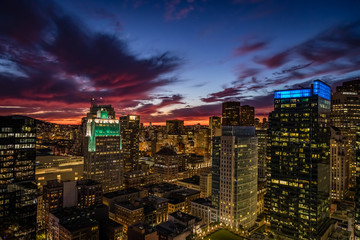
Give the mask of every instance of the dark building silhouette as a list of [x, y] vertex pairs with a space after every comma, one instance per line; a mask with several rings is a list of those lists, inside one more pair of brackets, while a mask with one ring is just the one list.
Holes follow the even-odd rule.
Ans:
[[222, 125], [225, 126], [239, 126], [240, 124], [240, 102], [224, 102], [222, 105]]
[[269, 154], [271, 158], [269, 170], [271, 176], [268, 181], [267, 204], [271, 205], [267, 207], [272, 231], [296, 239], [319, 239], [328, 227], [330, 199], [329, 190], [330, 186], [329, 154], [330, 131], [329, 127], [331, 91], [330, 87], [317, 79], [310, 88], [276, 91], [274, 95], [274, 111], [270, 114], [269, 123], [269, 137], [270, 145]]
[[7, 117], [0, 117], [0, 238], [5, 239], [36, 239], [37, 189], [35, 182], [35, 165], [36, 151], [35, 147], [36, 137], [36, 125], [34, 119], [18, 116], [11, 116]]
[[243, 126], [254, 126], [255, 124], [255, 108], [251, 106], [247, 105], [243, 105], [245, 106], [241, 106], [240, 109], [241, 113], [240, 114], [240, 125]]

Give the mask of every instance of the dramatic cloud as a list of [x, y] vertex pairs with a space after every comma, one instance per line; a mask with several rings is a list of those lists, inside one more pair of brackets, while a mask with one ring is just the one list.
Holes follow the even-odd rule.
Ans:
[[182, 5], [181, 0], [168, 0], [167, 2], [166, 0], [165, 7], [166, 10], [165, 15], [165, 20], [169, 21], [172, 20], [179, 20], [187, 17], [190, 12], [194, 11], [195, 7], [194, 6], [194, 2], [192, 1], [185, 1], [185, 4], [183, 4]]
[[[88, 106], [90, 97], [102, 97], [117, 106], [136, 106], [137, 100], [146, 99], [154, 89], [175, 82], [174, 78], [164, 77], [179, 67], [180, 59], [167, 52], [144, 59], [138, 57], [128, 49], [126, 42], [111, 35], [91, 31], [77, 19], [64, 13], [61, 8], [53, 3], [46, 1], [30, 1], [6, 1], [0, 9], [0, 60], [9, 67], [7, 71], [0, 71], [0, 105], [19, 105], [31, 108], [28, 102], [41, 109], [37, 111], [28, 111], [31, 116], [42, 116], [34, 112], [40, 112], [51, 117], [53, 112], [60, 119], [60, 113], [69, 114], [68, 110], [60, 110], [65, 103], [79, 108]], [[170, 105], [167, 99], [163, 99], [163, 105]]]
[[252, 52], [257, 51], [263, 49], [267, 46], [267, 42], [263, 41], [259, 42], [244, 43], [243, 45], [242, 45], [238, 47], [234, 50], [234, 54], [235, 56], [239, 56]]
[[[255, 63], [265, 66], [265, 68], [257, 67], [251, 67], [242, 65], [237, 67], [236, 72], [238, 79], [233, 82], [231, 86], [224, 87], [223, 90], [210, 94], [201, 100], [206, 103], [233, 100], [238, 100], [245, 104], [249, 104], [255, 106], [259, 112], [272, 109], [273, 99], [273, 91], [282, 88], [295, 88], [301, 85], [308, 86], [315, 79], [325, 79], [328, 84], [335, 83], [342, 80], [342, 75], [358, 71], [360, 62], [360, 20], [353, 23], [340, 25], [323, 32], [308, 40], [296, 46], [276, 54], [261, 59], [255, 58]], [[262, 42], [255, 43], [251, 45], [244, 45], [237, 49], [237, 53], [242, 54], [248, 51], [255, 51], [265, 46]]]
[[158, 104], [148, 103], [149, 104], [144, 104], [139, 107], [135, 109], [135, 112], [140, 115], [147, 116], [155, 113], [160, 109], [164, 107], [176, 104], [184, 104], [181, 100], [184, 98], [180, 95], [172, 95], [174, 96], [166, 97], [162, 97], [158, 98], [162, 101]]
[[308, 40], [292, 48], [286, 50], [270, 57], [267, 57], [263, 59], [257, 60], [257, 62], [264, 65], [269, 68], [274, 68], [281, 67], [283, 64], [291, 59], [300, 59], [311, 62], [315, 65], [325, 64], [342, 58], [346, 58], [355, 56], [359, 56], [360, 50], [360, 20], [349, 24], [343, 24], [327, 30]]

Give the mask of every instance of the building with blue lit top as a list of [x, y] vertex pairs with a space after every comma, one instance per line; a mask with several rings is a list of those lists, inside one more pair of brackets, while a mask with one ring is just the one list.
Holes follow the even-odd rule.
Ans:
[[330, 110], [331, 90], [328, 85], [316, 79], [310, 88], [276, 91], [274, 95], [274, 110], [269, 116], [269, 148], [268, 153], [270, 160], [268, 183], [268, 191], [266, 197], [268, 220], [270, 221], [271, 229], [274, 233], [294, 239], [319, 239], [326, 231], [329, 225], [330, 185], [329, 152], [330, 130]]
[[100, 105], [92, 104], [90, 111], [87, 115], [87, 119], [83, 119], [83, 127], [85, 131], [84, 144], [83, 142], [84, 162], [84, 178], [94, 180], [99, 182], [102, 184], [104, 193], [115, 191], [121, 189], [122, 187], [123, 162], [121, 156], [121, 146], [120, 125], [120, 121], [116, 119], [114, 109], [109, 105]]

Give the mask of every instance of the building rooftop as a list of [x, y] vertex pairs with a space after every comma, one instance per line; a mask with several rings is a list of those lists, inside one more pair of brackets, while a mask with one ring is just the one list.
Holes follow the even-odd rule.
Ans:
[[135, 202], [126, 201], [122, 202], [118, 202], [114, 204], [117, 205], [121, 207], [125, 208], [131, 211], [137, 210], [143, 208], [143, 205], [139, 202]]
[[133, 171], [124, 173], [124, 178], [130, 178], [132, 177], [143, 176], [147, 174], [145, 172], [141, 170], [136, 170], [138, 171]]
[[140, 232], [147, 235], [148, 234], [155, 232], [156, 230], [155, 228], [150, 226], [150, 225], [142, 223], [139, 223], [129, 226], [129, 229], [132, 229], [134, 231]]
[[181, 187], [175, 184], [168, 183], [164, 182], [160, 183], [152, 184], [144, 186], [144, 188], [148, 190], [150, 193], [159, 192], [161, 193], [168, 192], [176, 190], [181, 189]]
[[330, 240], [346, 240], [350, 239], [351, 233], [350, 231], [347, 231], [340, 228], [336, 228], [336, 230], [327, 238]]
[[168, 202], [173, 205], [177, 204], [182, 203], [185, 201], [177, 198], [173, 198], [169, 197], [169, 201]]
[[171, 216], [177, 220], [182, 222], [186, 223], [192, 220], [199, 221], [200, 219], [195, 216], [179, 211], [175, 211], [177, 212], [174, 212], [168, 215]]
[[156, 226], [157, 231], [161, 233], [166, 236], [170, 236], [174, 237], [179, 235], [187, 231], [189, 231], [189, 235], [190, 234], [190, 230], [185, 226], [179, 223], [176, 223], [169, 221], [161, 223], [160, 224]]
[[103, 194], [103, 197], [111, 199], [112, 198], [117, 197], [123, 195], [139, 192], [140, 190], [136, 188], [127, 188], [127, 189], [115, 191], [116, 192], [111, 192]]
[[156, 153], [158, 155], [174, 156], [175, 156], [178, 154], [173, 150], [169, 148], [165, 147], [163, 148]]
[[61, 225], [70, 232], [75, 232], [83, 229], [86, 228], [97, 226], [98, 226], [98, 222], [96, 220], [90, 219], [86, 217], [80, 217], [82, 218], [77, 218], [71, 221], [69, 221], [59, 224]]
[[190, 178], [186, 178], [182, 180], [179, 180], [179, 182], [182, 182], [195, 185], [200, 185], [200, 176], [196, 175], [194, 175], [194, 176]]
[[203, 198], [199, 198], [192, 201], [193, 202], [194, 202], [198, 204], [214, 208], [214, 207], [211, 202], [210, 200]]
[[77, 185], [85, 185], [90, 186], [97, 185], [101, 185], [101, 183], [97, 181], [90, 179], [85, 179], [77, 181]]
[[160, 197], [154, 195], [150, 195], [150, 196], [143, 198], [142, 200], [146, 202], [156, 203], [157, 204], [164, 203], [170, 201], [166, 198]]
[[182, 189], [172, 192], [170, 196], [173, 198], [185, 199], [185, 198], [193, 195], [198, 194], [201, 192], [199, 191], [187, 188], [183, 188], [185, 189]]

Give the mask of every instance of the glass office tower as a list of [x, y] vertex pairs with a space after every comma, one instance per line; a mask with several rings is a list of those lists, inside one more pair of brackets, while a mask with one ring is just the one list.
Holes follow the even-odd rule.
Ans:
[[34, 119], [18, 116], [11, 116], [7, 117], [0, 117], [0, 239], [36, 239], [37, 189], [35, 182], [35, 166], [36, 150], [35, 146], [36, 140], [36, 124]]
[[330, 185], [329, 173], [330, 110], [331, 90], [329, 86], [316, 79], [310, 88], [278, 91], [274, 95], [274, 111], [270, 114], [269, 123], [269, 136], [270, 146], [269, 155], [271, 159], [269, 169], [269, 186], [267, 198], [269, 220], [273, 232], [295, 239], [319, 239], [328, 225], [330, 198], [329, 191]]
[[257, 140], [254, 127], [232, 126], [222, 126], [222, 135], [218, 137], [213, 137], [213, 174], [215, 174], [212, 185], [213, 194], [212, 195], [214, 205], [219, 207], [219, 220], [227, 225], [236, 229], [248, 229], [254, 225], [257, 217], [257, 182], [258, 178], [257, 159]]

